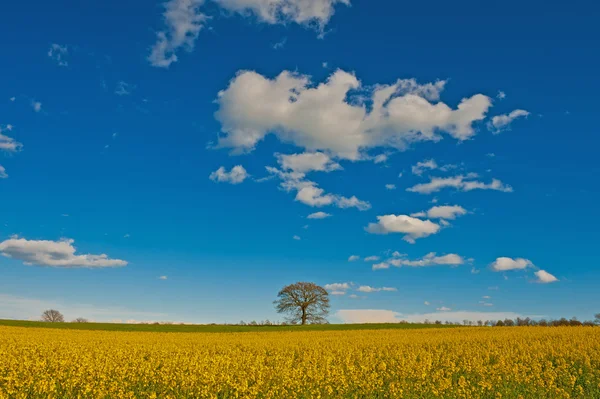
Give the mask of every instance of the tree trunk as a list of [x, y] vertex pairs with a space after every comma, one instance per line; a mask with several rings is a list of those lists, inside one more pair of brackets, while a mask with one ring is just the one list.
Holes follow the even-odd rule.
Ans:
[[306, 324], [306, 319], [307, 317], [306, 312], [306, 308], [303, 307], [302, 310], [302, 317], [301, 324], [304, 325]]

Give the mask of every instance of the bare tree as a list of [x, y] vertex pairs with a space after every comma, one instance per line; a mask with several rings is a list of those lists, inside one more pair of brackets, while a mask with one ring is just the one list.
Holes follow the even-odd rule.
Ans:
[[600, 313], [598, 313], [594, 315], [595, 319], [596, 320], [594, 320], [596, 324], [600, 325]]
[[328, 314], [330, 305], [327, 291], [323, 288], [313, 283], [299, 282], [285, 287], [278, 293], [278, 300], [274, 301], [274, 305], [279, 313], [284, 313], [288, 314], [288, 321], [294, 324], [299, 323], [303, 325], [308, 324], [322, 324], [327, 323], [326, 318]]
[[88, 323], [88, 320], [84, 318], [80, 317], [73, 320], [73, 323]]
[[47, 322], [57, 323], [58, 322], [64, 322], [64, 317], [59, 311], [52, 309], [50, 309], [43, 312], [41, 317], [42, 321]]

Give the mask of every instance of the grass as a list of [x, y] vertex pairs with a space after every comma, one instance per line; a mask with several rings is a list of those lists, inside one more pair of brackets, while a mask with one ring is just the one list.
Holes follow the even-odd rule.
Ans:
[[211, 333], [242, 332], [265, 332], [288, 331], [334, 331], [359, 330], [404, 329], [445, 328], [456, 327], [451, 325], [419, 324], [398, 323], [378, 324], [334, 324], [318, 325], [296, 326], [251, 326], [229, 325], [187, 325], [165, 324], [128, 324], [106, 323], [51, 323], [36, 321], [6, 320], [0, 319], [0, 325], [5, 326], [37, 328], [48, 328], [61, 329], [84, 330], [122, 331], [137, 332]]

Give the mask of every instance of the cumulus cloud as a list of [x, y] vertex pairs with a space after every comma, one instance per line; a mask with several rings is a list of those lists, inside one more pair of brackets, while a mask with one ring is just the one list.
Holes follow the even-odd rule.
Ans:
[[0, 167], [0, 179], [8, 178], [8, 174], [7, 174], [5, 169], [1, 164]]
[[427, 237], [427, 236], [438, 233], [440, 229], [439, 225], [428, 220], [423, 220], [405, 215], [391, 215], [377, 216], [378, 222], [376, 223], [371, 223], [364, 229], [371, 234], [378, 234], [401, 233], [406, 235], [402, 238], [409, 243], [414, 243], [416, 239]]
[[455, 254], [448, 254], [439, 256], [434, 252], [430, 252], [422, 258], [414, 260], [396, 257], [386, 260], [386, 261], [372, 266], [372, 270], [377, 270], [388, 269], [392, 266], [397, 267], [419, 267], [444, 266], [457, 266], [465, 264], [467, 261], [462, 256]]
[[58, 44], [54, 43], [50, 47], [47, 54], [53, 60], [60, 66], [64, 66], [64, 67], [68, 66], [68, 62], [67, 62], [66, 58], [68, 54], [68, 50], [67, 46], [62, 46]]
[[396, 189], [396, 185], [394, 184], [386, 184], [385, 187], [387, 190], [394, 190]]
[[312, 207], [335, 206], [339, 208], [356, 208], [362, 211], [370, 209], [371, 205], [368, 202], [360, 200], [354, 196], [348, 198], [340, 195], [326, 193], [325, 190], [318, 187], [317, 183], [305, 179], [305, 174], [298, 172], [287, 172], [271, 167], [266, 167], [267, 171], [273, 175], [278, 177], [282, 180], [280, 187], [287, 192], [296, 191], [296, 196], [295, 200], [303, 203]]
[[233, 184], [239, 184], [243, 182], [249, 175], [243, 166], [237, 165], [232, 168], [230, 172], [226, 171], [225, 167], [221, 167], [216, 171], [212, 172], [209, 176], [210, 180], [217, 182], [221, 182]]
[[278, 162], [283, 170], [289, 170], [300, 173], [307, 173], [311, 171], [318, 171], [329, 172], [342, 169], [341, 165], [334, 161], [327, 155], [321, 152], [315, 152], [313, 153], [305, 153], [288, 155], [276, 154]]
[[5, 126], [0, 126], [0, 150], [11, 152], [17, 152], [21, 149], [23, 145], [14, 139], [3, 134], [4, 131], [12, 131], [12, 125], [7, 125]]
[[415, 165], [413, 165], [411, 169], [413, 174], [420, 176], [422, 175], [425, 170], [434, 170], [438, 168], [438, 166], [435, 160], [431, 159], [425, 161], [419, 162]]
[[498, 257], [490, 266], [492, 270], [497, 272], [504, 271], [517, 270], [521, 270], [525, 269], [529, 267], [535, 267], [533, 263], [529, 259], [519, 258], [514, 259], [507, 257]]
[[110, 259], [106, 254], [94, 255], [90, 254], [80, 255], [75, 255], [76, 249], [73, 245], [74, 240], [70, 239], [62, 239], [58, 241], [42, 240], [28, 240], [23, 238], [13, 237], [0, 243], [0, 253], [6, 257], [23, 261], [27, 265], [32, 265], [67, 268], [93, 268], [116, 267], [126, 266], [128, 262], [117, 259]]
[[349, 262], [351, 262], [355, 261], [360, 260], [360, 256], [356, 255], [351, 255], [348, 259]]
[[336, 296], [340, 296], [345, 295], [347, 290], [351, 289], [352, 283], [334, 283], [330, 284], [326, 284], [324, 287], [330, 294]]
[[508, 114], [504, 114], [495, 116], [488, 122], [487, 126], [490, 131], [495, 134], [501, 133], [503, 131], [510, 130], [510, 126], [513, 121], [519, 118], [527, 117], [531, 114], [527, 111], [518, 109], [513, 111]]
[[370, 262], [377, 261], [381, 258], [379, 256], [375, 256], [375, 255], [373, 256], [369, 256], [365, 258], [364, 259], [365, 262]]
[[509, 185], [502, 183], [499, 179], [494, 179], [489, 183], [485, 183], [474, 179], [478, 176], [475, 174], [469, 174], [467, 175], [459, 175], [445, 178], [435, 177], [431, 178], [430, 182], [418, 184], [412, 187], [407, 189], [407, 191], [423, 194], [429, 194], [434, 192], [438, 192], [445, 188], [453, 188], [461, 191], [484, 190], [492, 190], [504, 192], [512, 192], [513, 188]]
[[437, 206], [433, 207], [425, 212], [421, 212], [410, 215], [413, 217], [427, 217], [431, 219], [446, 219], [453, 220], [459, 216], [465, 215], [467, 212], [465, 209], [457, 205], [452, 206]]
[[163, 276], [165, 275], [161, 276], [158, 278], [161, 280], [167, 280], [168, 278], [168, 276]]
[[[443, 131], [458, 140], [467, 140], [475, 134], [474, 123], [483, 119], [491, 105], [491, 98], [480, 94], [462, 100], [456, 110], [437, 100], [444, 86], [441, 82], [422, 85], [412, 79], [400, 80], [390, 85], [377, 85], [365, 95], [361, 82], [352, 74], [338, 69], [323, 83], [312, 85], [308, 76], [285, 71], [272, 80], [253, 71], [241, 71], [231, 81], [228, 87], [219, 93], [217, 101], [219, 108], [215, 115], [222, 126], [222, 134], [219, 138], [217, 147], [232, 148], [235, 153], [250, 152], [269, 134], [274, 134], [282, 141], [292, 143], [311, 152], [324, 151], [336, 158], [356, 160], [361, 159], [372, 159], [364, 152], [373, 147], [387, 147], [403, 150], [411, 143], [419, 141], [439, 141]], [[351, 94], [360, 89], [364, 92], [358, 96]]]
[[501, 100], [506, 98], [506, 95], [504, 91], [498, 91], [497, 95], [496, 97]]
[[42, 103], [38, 101], [33, 100], [32, 99], [31, 104], [32, 107], [35, 112], [40, 112], [42, 107]]
[[307, 216], [308, 219], [323, 219], [331, 217], [332, 215], [328, 213], [322, 212], [315, 212], [317, 213], [313, 213]]
[[365, 293], [382, 292], [380, 291], [389, 292], [394, 292], [398, 290], [395, 288], [389, 287], [385, 287], [377, 288], [369, 286], [360, 286], [357, 290], [357, 291]]
[[336, 312], [335, 316], [343, 321], [343, 323], [353, 324], [362, 323], [396, 323], [404, 321], [418, 323], [427, 320], [439, 320], [443, 322], [457, 322], [461, 323], [465, 320], [473, 321], [484, 320], [494, 320], [515, 319], [518, 317], [525, 317], [521, 314], [513, 312], [488, 312], [466, 311], [440, 311], [431, 313], [417, 314], [403, 314], [399, 312], [389, 310], [373, 309], [344, 309]]
[[559, 281], [555, 276], [549, 273], [544, 270], [539, 270], [534, 273], [535, 274], [537, 278], [536, 282], [544, 284], [551, 283]]
[[224, 9], [244, 15], [251, 14], [255, 16], [260, 22], [271, 24], [285, 24], [289, 22], [293, 22], [304, 25], [313, 25], [322, 30], [333, 15], [337, 4], [350, 5], [350, 0], [213, 0]]
[[297, 235], [294, 235], [293, 238], [294, 240], [299, 241], [301, 240], [301, 237]]
[[157, 33], [157, 40], [151, 49], [148, 59], [152, 66], [166, 68], [178, 60], [177, 52], [181, 49], [188, 51], [192, 51], [199, 34], [205, 23], [208, 17], [200, 11], [200, 7], [204, 4], [204, 0], [170, 0], [164, 4], [165, 10], [163, 14], [165, 29]]

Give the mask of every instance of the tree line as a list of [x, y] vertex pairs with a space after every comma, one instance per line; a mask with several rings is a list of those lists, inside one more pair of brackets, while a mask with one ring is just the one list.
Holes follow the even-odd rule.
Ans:
[[[287, 315], [284, 323], [274, 323], [268, 320], [261, 322], [254, 321], [247, 323], [243, 321], [237, 324], [250, 326], [267, 325], [291, 325], [326, 324], [330, 306], [329, 295], [325, 288], [309, 282], [299, 282], [286, 286], [280, 290], [274, 303], [275, 308], [278, 313]], [[507, 327], [522, 326], [554, 327], [561, 326], [600, 326], [600, 313], [597, 313], [593, 321], [580, 321], [574, 317], [570, 319], [562, 318], [549, 320], [543, 319], [535, 320], [528, 317], [512, 319], [479, 321], [463, 320], [462, 325], [469, 326]], [[64, 322], [64, 317], [58, 310], [50, 309], [43, 312], [41, 321], [50, 322]], [[425, 324], [434, 324], [438, 325], [445, 324], [461, 325], [461, 323], [437, 320], [433, 322], [425, 319]], [[89, 322], [83, 318], [77, 318], [72, 322], [81, 323]], [[407, 323], [405, 320], [399, 323]]]

